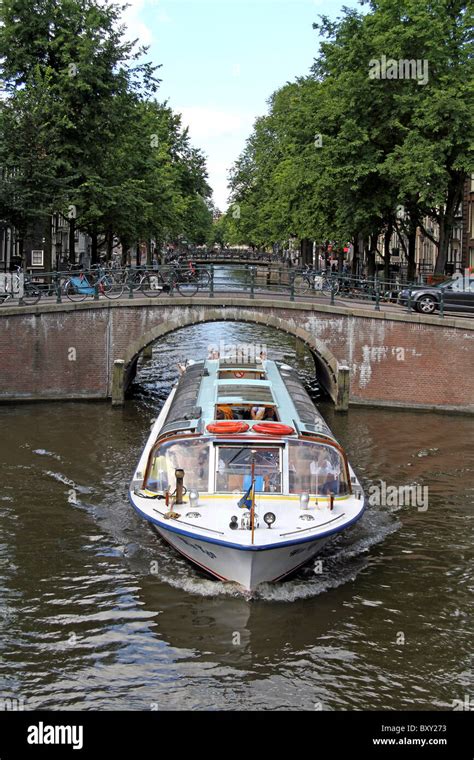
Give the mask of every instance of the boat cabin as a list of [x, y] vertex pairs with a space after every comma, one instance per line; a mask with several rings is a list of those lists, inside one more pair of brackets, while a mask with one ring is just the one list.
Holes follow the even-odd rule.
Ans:
[[184, 469], [186, 489], [211, 494], [245, 493], [251, 485], [251, 467], [254, 459], [256, 492], [264, 494], [308, 494], [317, 496], [346, 495], [351, 492], [350, 474], [345, 454], [309, 397], [296, 373], [291, 367], [268, 360], [254, 365], [241, 365], [214, 359], [209, 359], [189, 366], [178, 382], [165, 419], [149, 454], [143, 487], [151, 491], [161, 493], [175, 490], [175, 469]]

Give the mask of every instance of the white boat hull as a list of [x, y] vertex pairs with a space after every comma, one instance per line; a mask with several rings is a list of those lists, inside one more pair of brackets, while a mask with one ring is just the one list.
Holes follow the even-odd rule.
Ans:
[[252, 591], [261, 583], [277, 581], [293, 572], [314, 557], [332, 537], [328, 536], [299, 544], [280, 547], [253, 550], [228, 547], [172, 532], [155, 525], [161, 536], [182, 555], [220, 580], [234, 582], [238, 584], [248, 591]]

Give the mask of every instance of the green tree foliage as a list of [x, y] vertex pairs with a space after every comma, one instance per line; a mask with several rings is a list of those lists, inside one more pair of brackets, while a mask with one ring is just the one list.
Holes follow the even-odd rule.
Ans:
[[[282, 87], [270, 97], [268, 114], [257, 120], [245, 148], [230, 173], [232, 205], [226, 216], [229, 220], [238, 208], [234, 242], [269, 244], [296, 236], [301, 239], [353, 241], [357, 249], [358, 240], [365, 239], [373, 252], [368, 263], [374, 265], [374, 241], [385, 232], [385, 262], [388, 270], [390, 236], [393, 229], [403, 229], [408, 236], [409, 273], [413, 274], [415, 233], [426, 214], [439, 222], [440, 234], [437, 271], [444, 271], [448, 243], [466, 175], [472, 168], [473, 85], [469, 6], [461, 0], [373, 0], [365, 13], [345, 8], [336, 22], [323, 16], [315, 26], [323, 40], [310, 74]], [[388, 60], [407, 61], [395, 72], [387, 66]]]
[[4, 98], [0, 103], [0, 162], [2, 169], [1, 213], [3, 218], [26, 233], [40, 216], [47, 218], [52, 211], [69, 212], [72, 235], [75, 225], [92, 234], [93, 259], [97, 254], [98, 241], [118, 237], [125, 248], [152, 237], [158, 240], [184, 235], [190, 239], [206, 237], [212, 221], [205, 199], [210, 195], [204, 157], [192, 146], [178, 116], [165, 104], [158, 103], [155, 98], [159, 83], [154, 66], [144, 60], [145, 50], [124, 39], [120, 6], [89, 0], [35, 0], [34, 7], [24, 0], [4, 0], [0, 12], [0, 52]]

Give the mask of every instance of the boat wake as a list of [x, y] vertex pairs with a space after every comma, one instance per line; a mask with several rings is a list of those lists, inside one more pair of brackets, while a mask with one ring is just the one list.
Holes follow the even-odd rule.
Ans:
[[392, 515], [378, 511], [366, 511], [365, 515], [350, 532], [337, 537], [312, 561], [288, 580], [273, 584], [262, 584], [252, 593], [244, 591], [238, 584], [217, 581], [201, 575], [185, 561], [178, 570], [174, 553], [173, 560], [174, 571], [169, 572], [164, 567], [158, 575], [159, 580], [188, 593], [205, 597], [229, 596], [256, 600], [290, 602], [302, 599], [314, 597], [355, 580], [357, 576], [371, 564], [370, 548], [384, 541], [391, 534], [397, 531], [402, 526]]

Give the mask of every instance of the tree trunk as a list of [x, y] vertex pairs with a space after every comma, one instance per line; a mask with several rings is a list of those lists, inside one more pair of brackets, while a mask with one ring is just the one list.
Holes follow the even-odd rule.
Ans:
[[393, 230], [393, 223], [390, 221], [388, 224], [384, 234], [384, 280], [387, 282], [390, 278], [390, 271], [391, 249], [391, 241]]
[[121, 265], [122, 267], [126, 267], [128, 263], [127, 258], [128, 246], [128, 242], [125, 238], [121, 238], [122, 253], [121, 256]]
[[138, 268], [141, 264], [141, 251], [140, 244], [138, 241], [136, 244], [136, 264]]
[[375, 268], [376, 249], [376, 245], [378, 234], [374, 232], [374, 234], [370, 236], [367, 254], [367, 276], [372, 279], [375, 275], [376, 267]]
[[462, 197], [465, 175], [457, 172], [452, 178], [448, 189], [445, 207], [438, 215], [439, 233], [439, 238], [438, 253], [434, 272], [437, 274], [445, 274], [449, 245], [452, 235], [455, 215]]
[[312, 241], [306, 238], [301, 240], [300, 250], [301, 252], [301, 263], [303, 266], [307, 265], [312, 266]]
[[338, 263], [338, 274], [342, 274], [343, 270], [344, 260], [344, 253], [342, 248], [339, 248], [337, 253]]
[[76, 222], [75, 218], [69, 218], [69, 244], [68, 259], [70, 264], [75, 264], [76, 259], [75, 258], [75, 236]]
[[97, 228], [95, 223], [92, 230], [91, 239], [91, 266], [98, 263], [98, 237]]
[[412, 282], [415, 280], [416, 272], [416, 263], [415, 259], [416, 253], [416, 243], [417, 229], [418, 227], [416, 219], [410, 215], [409, 225], [407, 239], [408, 237], [407, 264], [407, 278], [408, 282]]
[[150, 237], [147, 242], [147, 251], [146, 262], [147, 266], [151, 267], [152, 263], [152, 241]]
[[109, 264], [112, 258], [113, 246], [113, 231], [111, 227], [109, 227], [107, 231], [106, 246], [106, 260]]
[[358, 268], [360, 256], [360, 243], [359, 234], [360, 233], [356, 232], [352, 241], [353, 245], [353, 253], [351, 267], [351, 273], [353, 277], [357, 276], [358, 272]]

